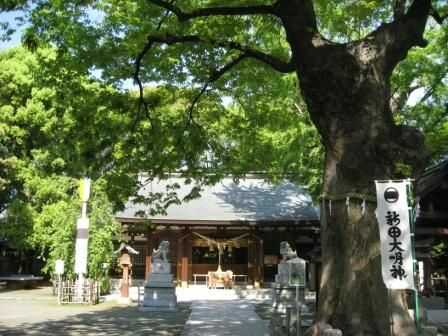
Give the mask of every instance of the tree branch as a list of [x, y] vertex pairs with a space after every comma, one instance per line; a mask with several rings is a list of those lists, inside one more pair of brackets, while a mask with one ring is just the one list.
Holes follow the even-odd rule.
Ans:
[[28, 0], [3, 0], [0, 5], [0, 12], [4, 11], [6, 12], [18, 10], [22, 10], [25, 5], [26, 5], [27, 1]]
[[139, 91], [139, 103], [136, 117], [132, 126], [132, 130], [135, 128], [140, 119], [141, 113], [143, 109], [148, 117], [149, 115], [149, 106], [144, 97], [144, 89], [143, 84], [140, 78], [141, 63], [144, 57], [150, 50], [153, 44], [154, 43], [149, 41], [144, 47], [142, 51], [138, 54], [135, 63], [135, 69], [133, 77], [134, 83], [138, 85]]
[[160, 43], [170, 45], [181, 43], [198, 43], [209, 44], [215, 47], [221, 47], [226, 49], [239, 51], [247, 57], [255, 59], [272, 67], [273, 69], [282, 73], [287, 73], [295, 71], [295, 65], [292, 61], [286, 62], [276, 57], [255, 49], [240, 44], [232, 41], [221, 41], [210, 39], [205, 39], [200, 36], [196, 35], [174, 36], [176, 35], [165, 34], [167, 35], [152, 35], [148, 37], [148, 41], [143, 50], [139, 55], [136, 61], [136, 74], [139, 70], [142, 57], [149, 51], [153, 43]]
[[163, 0], [149, 0], [149, 2], [166, 9], [173, 13], [177, 16], [178, 20], [182, 22], [192, 19], [200, 17], [216, 16], [220, 16], [224, 15], [231, 16], [256, 15], [261, 14], [270, 14], [275, 15], [275, 5], [263, 5], [243, 6], [233, 7], [225, 6], [215, 7], [201, 8], [194, 10], [190, 12], [186, 12], [182, 11], [179, 7], [173, 4]]
[[398, 88], [393, 94], [391, 94], [389, 101], [389, 106], [392, 113], [393, 114], [395, 114], [402, 110], [403, 108], [406, 104], [410, 95], [416, 90], [420, 88], [419, 86], [413, 86], [409, 87], [406, 91], [399, 92]]
[[405, 15], [406, 9], [406, 0], [394, 0], [393, 5], [393, 15], [395, 20], [399, 19]]
[[431, 0], [414, 0], [406, 14], [390, 23], [381, 25], [377, 30], [370, 35], [374, 38], [376, 47], [378, 48], [381, 57], [377, 58], [378, 63], [384, 75], [389, 76], [397, 64], [407, 56], [407, 52], [414, 46], [425, 47], [427, 44], [423, 37], [424, 32], [431, 7]]
[[[147, 116], [150, 120], [149, 110], [149, 106], [144, 97], [144, 88], [139, 75], [140, 74], [141, 64], [144, 57], [151, 48], [153, 44], [149, 40], [143, 49], [137, 56], [135, 64], [134, 81], [139, 87], [139, 103], [136, 117], [132, 127], [133, 130], [138, 123], [141, 113], [143, 107]], [[168, 9], [160, 20], [158, 25], [156, 29], [158, 31], [161, 29], [162, 25], [167, 17], [169, 13]]]
[[139, 116], [143, 107], [148, 113], [149, 107], [144, 98], [144, 89], [143, 84], [140, 78], [140, 72], [143, 60], [146, 55], [156, 43], [171, 45], [179, 43], [198, 43], [209, 44], [215, 47], [222, 47], [231, 50], [236, 50], [240, 52], [240, 55], [219, 69], [213, 72], [210, 77], [201, 89], [199, 93], [193, 100], [188, 110], [189, 121], [194, 123], [193, 114], [194, 107], [211, 84], [219, 79], [226, 73], [246, 58], [252, 58], [270, 66], [277, 71], [285, 73], [291, 72], [295, 70], [295, 64], [291, 61], [287, 63], [278, 58], [249, 47], [240, 44], [232, 41], [222, 41], [205, 39], [197, 35], [192, 35], [178, 36], [168, 34], [164, 35], [148, 35], [147, 42], [142, 50], [137, 56], [135, 61], [134, 82], [138, 85], [140, 98], [139, 111]]
[[441, 71], [438, 76], [432, 81], [431, 85], [426, 91], [422, 97], [421, 97], [416, 105], [424, 102], [430, 98], [431, 98], [433, 94], [436, 90], [439, 85], [443, 83], [443, 81], [446, 76], [448, 72], [448, 71]]
[[214, 82], [215, 82], [219, 79], [227, 72], [246, 58], [248, 58], [248, 56], [244, 54], [241, 54], [236, 58], [222, 67], [222, 68], [217, 70], [213, 73], [212, 74], [208, 80], [203, 86], [199, 93], [193, 100], [188, 110], [188, 112], [190, 120], [193, 120], [193, 110], [195, 106], [201, 97], [206, 91], [209, 86]]
[[[395, 91], [391, 96], [389, 105], [391, 110], [393, 114], [398, 112], [403, 109], [404, 106], [408, 103], [408, 99], [415, 90], [423, 89], [423, 86], [416, 85], [410, 87], [406, 90], [402, 92]], [[436, 90], [439, 85], [443, 83], [443, 79], [447, 76], [448, 71], [441, 71], [437, 77], [435, 77], [430, 86], [424, 93], [420, 99], [413, 105], [416, 106], [426, 101], [431, 98], [433, 94]]]
[[430, 11], [430, 14], [439, 25], [443, 24], [444, 20], [448, 18], [448, 14], [446, 14], [442, 16], [440, 14], [433, 6]]

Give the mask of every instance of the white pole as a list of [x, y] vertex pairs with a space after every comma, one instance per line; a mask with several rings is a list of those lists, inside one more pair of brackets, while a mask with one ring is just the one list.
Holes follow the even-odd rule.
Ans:
[[84, 276], [87, 272], [88, 248], [89, 226], [89, 219], [87, 216], [87, 204], [90, 194], [90, 185], [91, 183], [89, 178], [84, 178], [81, 180], [79, 193], [82, 204], [81, 213], [81, 217], [77, 221], [77, 230], [75, 252], [75, 272], [78, 276], [77, 283], [81, 288], [84, 284]]
[[61, 304], [62, 298], [62, 283], [61, 274], [58, 274], [57, 292], [58, 300], [58, 304]]

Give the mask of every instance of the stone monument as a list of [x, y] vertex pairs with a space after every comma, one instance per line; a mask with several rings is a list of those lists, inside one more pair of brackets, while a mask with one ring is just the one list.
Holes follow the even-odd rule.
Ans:
[[287, 307], [295, 306], [297, 292], [300, 294], [298, 298], [300, 302], [304, 302], [305, 295], [306, 275], [306, 261], [303, 259], [298, 257], [296, 252], [290, 246], [288, 242], [282, 241], [280, 244], [280, 254], [282, 255], [282, 259], [278, 266], [278, 272], [275, 278], [275, 283], [273, 287], [272, 304], [274, 309], [278, 312], [285, 313]]
[[148, 280], [145, 286], [144, 300], [142, 310], [147, 311], [176, 311], [177, 300], [173, 283], [173, 277], [171, 273], [171, 267], [168, 259], [169, 247], [169, 241], [161, 241], [157, 250], [153, 250], [151, 272]]

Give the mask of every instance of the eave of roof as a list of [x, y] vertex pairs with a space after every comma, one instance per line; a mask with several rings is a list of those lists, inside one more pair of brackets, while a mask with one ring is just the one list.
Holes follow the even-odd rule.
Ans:
[[420, 199], [422, 198], [440, 186], [441, 182], [448, 177], [448, 158], [438, 164], [427, 168], [417, 181], [416, 193]]

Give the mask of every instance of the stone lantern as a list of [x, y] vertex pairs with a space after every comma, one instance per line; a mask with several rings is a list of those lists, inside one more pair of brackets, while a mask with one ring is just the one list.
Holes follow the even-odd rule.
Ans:
[[129, 292], [129, 288], [131, 280], [131, 268], [132, 270], [131, 254], [136, 255], [140, 253], [134, 249], [130, 246], [124, 243], [121, 243], [120, 248], [114, 254], [120, 254], [120, 258], [119, 256], [118, 260], [119, 265], [122, 269], [122, 278], [120, 282], [120, 297], [119, 301], [122, 303], [130, 303]]

